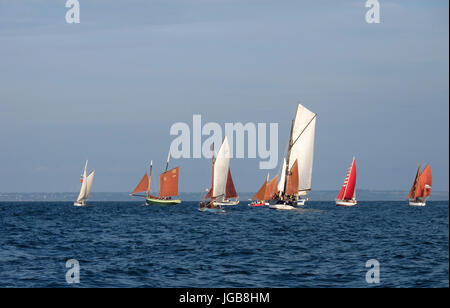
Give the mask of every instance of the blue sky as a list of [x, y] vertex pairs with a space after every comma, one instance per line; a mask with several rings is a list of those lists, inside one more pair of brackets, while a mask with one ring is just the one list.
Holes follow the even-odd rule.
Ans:
[[[409, 190], [419, 161], [432, 164], [434, 190], [449, 190], [449, 64], [448, 1], [381, 1], [381, 24], [365, 23], [365, 1], [188, 0], [128, 1], [81, 0], [81, 24], [65, 23], [65, 1], [34, 1], [0, 0], [0, 192], [75, 191], [79, 189], [79, 179], [86, 157], [96, 172], [95, 191], [130, 191], [142, 176], [150, 159], [154, 159], [155, 171], [162, 170], [172, 137], [168, 135], [170, 126], [177, 121], [192, 123], [192, 114], [202, 114], [203, 122], [279, 122], [280, 154], [284, 149], [290, 123], [299, 101], [318, 114], [312, 189], [339, 189], [352, 156], [356, 155], [358, 171], [358, 188], [378, 190]], [[210, 161], [203, 159], [179, 159], [172, 164], [182, 166], [180, 191], [202, 191], [210, 182]], [[267, 171], [258, 169], [259, 159], [241, 159], [230, 162], [238, 191], [254, 191], [261, 185]]]

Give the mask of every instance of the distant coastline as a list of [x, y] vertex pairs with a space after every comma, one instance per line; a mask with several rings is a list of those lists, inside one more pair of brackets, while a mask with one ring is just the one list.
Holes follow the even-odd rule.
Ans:
[[[75, 200], [78, 194], [77, 192], [62, 192], [58, 193], [38, 192], [32, 193], [0, 193], [0, 202], [23, 201], [40, 201], [44, 202], [71, 201]], [[359, 201], [406, 201], [409, 191], [387, 191], [361, 190], [357, 192]], [[92, 192], [90, 200], [94, 201], [138, 201], [142, 199], [130, 196], [128, 192]], [[339, 191], [327, 190], [319, 190], [317, 191], [311, 191], [309, 197], [311, 201], [334, 201]], [[185, 192], [180, 194], [182, 201], [197, 201], [204, 197], [204, 193], [196, 192]], [[429, 199], [431, 201], [449, 201], [449, 192], [441, 191], [433, 191]], [[239, 195], [241, 201], [247, 201], [255, 194], [251, 192], [241, 192]]]

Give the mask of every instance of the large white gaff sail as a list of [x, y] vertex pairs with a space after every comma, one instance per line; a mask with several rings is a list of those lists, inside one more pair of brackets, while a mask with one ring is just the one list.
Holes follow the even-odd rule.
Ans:
[[213, 190], [212, 198], [216, 198], [219, 197], [223, 199], [225, 195], [229, 166], [230, 154], [230, 150], [228, 141], [227, 137], [225, 137], [217, 155], [214, 165]]
[[293, 124], [290, 143], [289, 158], [289, 171], [296, 160], [298, 161], [299, 185], [298, 190], [300, 195], [305, 195], [307, 191], [311, 189], [311, 183], [313, 163], [316, 118], [316, 114], [307, 109], [303, 105], [299, 104]]
[[77, 197], [77, 202], [81, 202], [86, 201], [89, 197], [91, 190], [93, 182], [95, 171], [92, 171], [88, 176], [87, 173], [87, 169], [88, 161], [86, 161], [85, 167], [83, 172], [81, 189], [78, 198]]

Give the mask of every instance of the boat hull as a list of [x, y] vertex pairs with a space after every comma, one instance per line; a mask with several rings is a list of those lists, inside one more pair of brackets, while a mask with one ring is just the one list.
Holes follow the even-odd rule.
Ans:
[[294, 206], [285, 204], [273, 204], [275, 205], [271, 205], [270, 204], [269, 209], [280, 210], [295, 210], [296, 208]]
[[336, 200], [336, 206], [340, 206], [349, 207], [354, 206], [358, 203], [357, 202], [356, 200]]
[[221, 206], [230, 206], [237, 205], [241, 202], [238, 200], [226, 200], [222, 201], [214, 201], [214, 205]]
[[81, 207], [86, 206], [86, 203], [83, 201], [79, 202], [74, 202], [74, 206]]
[[300, 206], [304, 206], [306, 201], [306, 199], [300, 199], [297, 201], [297, 205]]
[[254, 203], [250, 203], [249, 206], [256, 207], [267, 206], [270, 204], [266, 202], [260, 202], [256, 203], [256, 202]]
[[422, 207], [426, 206], [426, 202], [425, 201], [413, 200], [409, 200], [409, 205], [412, 206], [418, 207]]
[[146, 198], [146, 204], [149, 205], [173, 205], [180, 204], [181, 202], [181, 200], [177, 199], [167, 199], [150, 198]]

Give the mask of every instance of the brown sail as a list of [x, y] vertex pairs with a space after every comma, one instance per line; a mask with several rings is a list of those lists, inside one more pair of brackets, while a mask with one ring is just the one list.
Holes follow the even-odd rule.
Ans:
[[289, 195], [293, 195], [298, 193], [299, 178], [298, 169], [298, 162], [299, 161], [295, 160], [294, 164], [293, 164], [289, 174], [288, 173], [287, 179], [287, 183], [286, 194]]
[[160, 177], [160, 196], [162, 197], [166, 197], [177, 196], [178, 194], [178, 183], [179, 171], [179, 167], [172, 169], [161, 174]]
[[259, 190], [251, 199], [254, 200], [264, 200], [267, 183], [267, 181], [266, 179], [264, 183]]
[[278, 176], [275, 176], [267, 185], [265, 191], [264, 200], [271, 200], [277, 190]]
[[226, 198], [237, 198], [238, 196], [233, 182], [231, 174], [230, 169], [228, 170], [228, 174], [226, 186]]
[[142, 192], [146, 192], [148, 191], [149, 183], [149, 179], [147, 173], [146, 173], [141, 180], [137, 186], [131, 194], [134, 194]]
[[415, 192], [417, 187], [417, 183], [420, 176], [421, 163], [419, 163], [419, 165], [414, 181], [413, 185], [408, 196], [409, 199], [415, 198]]
[[421, 173], [417, 182], [415, 194], [415, 198], [416, 198], [420, 197], [425, 198], [430, 195], [431, 191], [432, 181], [432, 177], [431, 170], [429, 165], [427, 165]]

